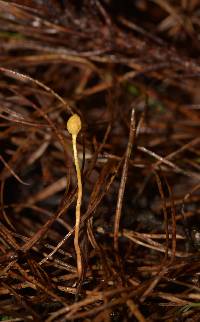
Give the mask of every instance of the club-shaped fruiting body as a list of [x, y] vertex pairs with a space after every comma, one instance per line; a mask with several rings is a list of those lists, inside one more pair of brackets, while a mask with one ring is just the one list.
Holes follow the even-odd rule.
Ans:
[[82, 192], [82, 188], [81, 173], [79, 164], [77, 151], [76, 140], [78, 134], [81, 129], [81, 121], [80, 117], [76, 114], [73, 114], [69, 119], [67, 123], [67, 127], [68, 131], [72, 136], [73, 151], [74, 157], [74, 162], [76, 169], [77, 178], [78, 186], [77, 200], [76, 207], [76, 216], [75, 231], [74, 244], [76, 253], [77, 261], [77, 270], [79, 278], [81, 277], [82, 271], [82, 265], [81, 252], [79, 244], [79, 230], [81, 214], [81, 210]]

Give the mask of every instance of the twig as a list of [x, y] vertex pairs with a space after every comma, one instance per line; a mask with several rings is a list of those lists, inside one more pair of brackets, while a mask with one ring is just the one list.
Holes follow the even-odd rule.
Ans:
[[136, 131], [135, 120], [135, 112], [134, 108], [132, 108], [131, 117], [130, 129], [129, 134], [129, 139], [125, 155], [125, 158], [123, 167], [121, 180], [119, 189], [118, 193], [118, 197], [115, 215], [114, 230], [114, 247], [117, 252], [118, 249], [118, 241], [119, 227], [121, 215], [122, 205], [125, 189], [127, 178], [128, 170], [128, 166], [129, 160], [131, 153], [134, 140]]

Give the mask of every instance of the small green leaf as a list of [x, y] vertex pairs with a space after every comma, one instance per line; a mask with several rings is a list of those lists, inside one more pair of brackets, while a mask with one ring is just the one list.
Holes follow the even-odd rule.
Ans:
[[134, 96], [136, 96], [136, 97], [140, 95], [140, 91], [139, 90], [134, 84], [128, 83], [127, 85], [126, 83], [126, 88], [127, 92]]

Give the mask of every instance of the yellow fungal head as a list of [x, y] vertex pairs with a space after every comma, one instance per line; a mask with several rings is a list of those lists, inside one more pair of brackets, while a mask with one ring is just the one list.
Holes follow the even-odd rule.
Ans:
[[67, 125], [67, 129], [69, 133], [73, 136], [74, 135], [78, 135], [78, 134], [81, 129], [81, 121], [80, 117], [76, 114], [73, 114], [68, 120]]

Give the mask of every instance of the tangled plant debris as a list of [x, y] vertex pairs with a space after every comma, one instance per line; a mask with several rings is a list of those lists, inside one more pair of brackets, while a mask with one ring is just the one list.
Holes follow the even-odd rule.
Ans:
[[[113, 1], [109, 0], [57, 1], [22, 0], [0, 1], [0, 194], [0, 321], [7, 321], [175, 321], [200, 321], [200, 284], [199, 280], [200, 258], [200, 222], [199, 217], [200, 192], [200, 80], [200, 47], [199, 0], [161, 0]], [[66, 122], [73, 113], [81, 116], [82, 126], [77, 142], [83, 188], [79, 230], [77, 235], [75, 213], [78, 189], [71, 138], [66, 128]], [[81, 257], [81, 270], [77, 266], [77, 251], [74, 246], [74, 236], [78, 237]]]

